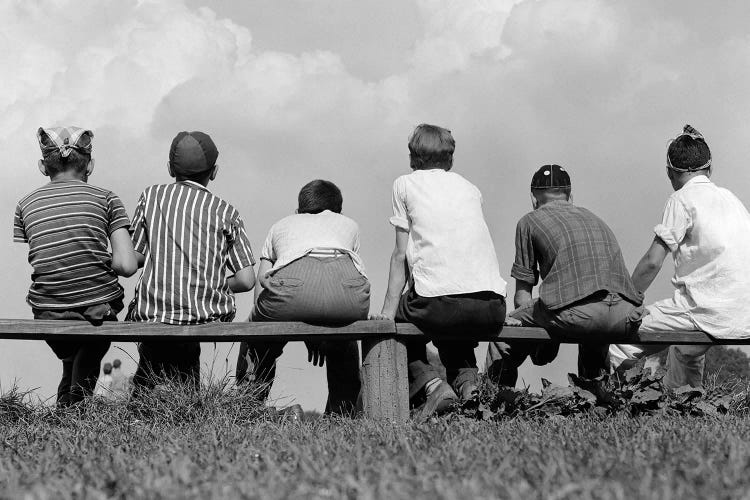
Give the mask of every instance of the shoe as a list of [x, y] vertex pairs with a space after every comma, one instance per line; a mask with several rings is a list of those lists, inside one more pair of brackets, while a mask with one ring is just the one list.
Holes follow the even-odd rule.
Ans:
[[479, 394], [479, 390], [477, 385], [472, 382], [464, 382], [460, 387], [460, 395], [462, 400], [467, 401], [476, 398]]
[[440, 415], [449, 410], [457, 401], [458, 397], [451, 387], [446, 382], [441, 382], [435, 390], [431, 394], [427, 396], [425, 402], [417, 411], [417, 415], [424, 417], [428, 417], [434, 414]]
[[291, 406], [278, 411], [279, 416], [283, 419], [298, 422], [304, 421], [304, 413], [302, 408], [299, 404], [295, 404]]

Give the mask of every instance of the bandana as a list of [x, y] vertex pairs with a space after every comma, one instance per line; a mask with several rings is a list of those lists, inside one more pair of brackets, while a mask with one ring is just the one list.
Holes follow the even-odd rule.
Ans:
[[693, 172], [705, 169], [711, 166], [711, 160], [710, 155], [707, 162], [701, 166], [684, 169], [673, 166], [669, 157], [669, 148], [673, 142], [683, 136], [688, 136], [695, 140], [699, 140], [705, 142], [705, 140], [701, 133], [687, 123], [683, 128], [682, 133], [678, 134], [674, 139], [670, 140], [667, 146], [667, 167], [672, 170], [678, 172]]
[[60, 153], [61, 157], [65, 158], [69, 156], [72, 150], [89, 155], [91, 154], [93, 133], [89, 130], [71, 126], [69, 127], [38, 128], [37, 135], [42, 154], [45, 159], [50, 155], [56, 152]]

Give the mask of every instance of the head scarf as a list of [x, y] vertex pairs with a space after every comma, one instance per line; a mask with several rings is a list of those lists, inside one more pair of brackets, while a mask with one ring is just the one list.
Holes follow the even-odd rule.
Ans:
[[84, 154], [91, 155], [92, 147], [93, 132], [89, 130], [71, 126], [67, 127], [38, 128], [37, 135], [42, 154], [45, 159], [50, 155], [58, 151], [62, 158], [67, 158], [73, 149]]
[[709, 152], [709, 157], [706, 163], [698, 167], [684, 169], [673, 166], [669, 154], [669, 149], [673, 142], [674, 142], [683, 136], [688, 136], [695, 140], [699, 140], [705, 142], [705, 140], [701, 133], [687, 123], [683, 128], [683, 131], [670, 141], [667, 146], [667, 167], [672, 170], [678, 172], [695, 172], [711, 167], [711, 162], [710, 149]]

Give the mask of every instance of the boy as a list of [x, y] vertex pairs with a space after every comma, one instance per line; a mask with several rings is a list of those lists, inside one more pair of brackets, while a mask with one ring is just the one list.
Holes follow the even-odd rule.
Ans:
[[114, 393], [112, 389], [113, 383], [113, 378], [112, 373], [113, 367], [111, 363], [107, 362], [102, 367], [103, 376], [98, 381], [95, 390], [95, 395], [107, 399], [114, 399]]
[[[302, 321], [321, 324], [342, 324], [368, 318], [370, 287], [359, 252], [359, 230], [356, 222], [341, 214], [343, 200], [339, 188], [327, 180], [314, 180], [303, 187], [298, 196], [298, 208], [295, 215], [288, 216], [273, 225], [263, 247], [258, 275], [261, 287], [256, 288], [256, 302], [250, 321]], [[354, 410], [360, 388], [359, 353], [356, 341], [338, 341], [333, 343], [308, 343], [309, 360], [321, 367], [326, 363], [329, 393], [325, 413], [349, 414]], [[263, 399], [267, 398], [275, 376], [276, 359], [281, 355], [286, 342], [242, 342], [237, 365], [237, 381], [245, 379], [249, 363], [256, 382], [260, 382], [263, 389]]]
[[[87, 184], [88, 178], [93, 173], [94, 161], [91, 156], [93, 132], [76, 127], [38, 128], [37, 135], [43, 157], [38, 164], [41, 174], [50, 177], [50, 182], [23, 198], [16, 207], [14, 226], [14, 241], [29, 243], [29, 262], [33, 268], [32, 283], [27, 298], [35, 319], [64, 319], [87, 320], [95, 324], [105, 321], [116, 321], [116, 315], [122, 308], [123, 290], [116, 275], [131, 276], [138, 268], [128, 232], [129, 220], [123, 204], [113, 192]], [[102, 359], [111, 344], [107, 341], [76, 341], [47, 341], [63, 365], [62, 378], [57, 390], [57, 406], [63, 407], [75, 404], [93, 394]], [[107, 250], [111, 243], [112, 253]]]
[[[607, 335], [624, 335], [637, 330], [642, 312], [642, 294], [637, 292], [631, 281], [615, 236], [606, 224], [591, 212], [570, 202], [571, 185], [569, 173], [558, 165], [544, 165], [532, 176], [531, 187], [533, 211], [526, 214], [517, 224], [515, 241], [516, 253], [511, 275], [516, 279], [515, 309], [509, 316], [508, 325], [541, 326], [553, 335], [562, 334], [584, 338], [597, 337], [602, 343], [579, 344], [578, 371], [583, 378], [595, 378], [608, 372], [607, 354], [608, 348]], [[550, 362], [556, 357], [559, 347], [557, 343], [514, 342], [490, 342], [486, 363], [488, 376], [500, 385], [515, 387], [518, 368], [529, 355], [537, 366]], [[541, 278], [539, 299], [532, 299], [532, 290]]]
[[[750, 215], [740, 200], [729, 190], [717, 186], [710, 181], [712, 172], [711, 153], [703, 135], [687, 124], [682, 131], [668, 146], [666, 172], [674, 191], [667, 201], [661, 223], [654, 228], [655, 236], [649, 249], [639, 262], [633, 273], [633, 282], [639, 290], [646, 291], [659, 272], [668, 254], [672, 254], [676, 270], [672, 281], [676, 289], [673, 297], [649, 305], [640, 328], [641, 332], [700, 330], [718, 339], [737, 339], [750, 337], [750, 313], [745, 296], [750, 287], [750, 276], [747, 267], [750, 256]], [[676, 345], [669, 348], [665, 385], [674, 388], [686, 385], [701, 388], [706, 354], [710, 346], [696, 345]], [[610, 349], [612, 364], [616, 367], [626, 368], [639, 358], [661, 351], [663, 346], [612, 345]]]
[[[134, 298], [130, 304], [127, 319], [134, 321], [159, 322], [176, 325], [199, 324], [214, 321], [232, 321], [235, 313], [235, 293], [250, 291], [255, 283], [253, 254], [240, 215], [235, 208], [209, 191], [206, 185], [216, 177], [218, 151], [210, 136], [201, 132], [179, 132], [172, 142], [169, 155], [168, 172], [177, 182], [148, 187], [141, 195], [134, 215], [132, 236], [139, 265], [144, 268], [136, 286]], [[196, 342], [153, 341], [139, 343], [140, 361], [133, 380], [135, 389], [152, 389], [155, 382], [154, 375], [167, 375], [198, 389], [200, 344]]]
[[[396, 241], [391, 259], [388, 287], [381, 314], [374, 318], [414, 323], [428, 334], [476, 332], [498, 331], [502, 326], [505, 315], [505, 283], [501, 277], [493, 243], [483, 216], [481, 193], [475, 186], [458, 174], [451, 172], [455, 142], [449, 130], [432, 125], [422, 124], [413, 131], [408, 143], [412, 173], [399, 177], [393, 184], [393, 217], [389, 220], [395, 229]], [[449, 385], [441, 381], [437, 369], [428, 363], [425, 342], [420, 340], [407, 342], [407, 351], [411, 402], [416, 406], [422, 399], [421, 414], [426, 415], [447, 410], [457, 399], [456, 391], [465, 399], [473, 397], [477, 387], [477, 367], [474, 352], [477, 342], [469, 340], [449, 341], [435, 339], [435, 344], [445, 368]], [[403, 293], [407, 280], [407, 262], [409, 271], [409, 290]]]

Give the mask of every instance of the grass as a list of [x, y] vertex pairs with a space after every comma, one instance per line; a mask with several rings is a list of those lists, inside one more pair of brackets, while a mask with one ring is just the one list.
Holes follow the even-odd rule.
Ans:
[[740, 411], [719, 418], [661, 415], [633, 418], [624, 413], [607, 417], [588, 414], [572, 417], [531, 418], [519, 417], [492, 422], [466, 419], [457, 415], [402, 425], [325, 417], [305, 422], [287, 421], [266, 411], [251, 392], [238, 391], [223, 383], [214, 383], [197, 395], [174, 388], [154, 393], [138, 403], [90, 401], [79, 409], [62, 413], [30, 402], [29, 395], [12, 390], [0, 397], [0, 497], [5, 498], [440, 498], [678, 498], [744, 498], [750, 490], [750, 418]]

